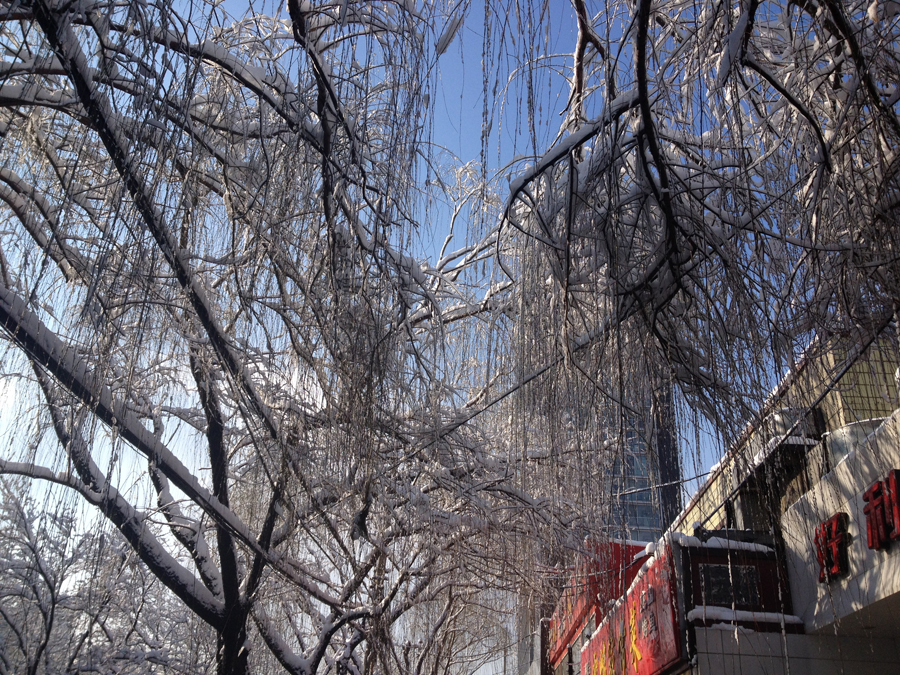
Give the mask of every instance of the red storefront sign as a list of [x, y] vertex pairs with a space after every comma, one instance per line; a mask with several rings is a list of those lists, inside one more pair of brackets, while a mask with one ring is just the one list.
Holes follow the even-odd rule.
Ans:
[[606, 606], [610, 600], [618, 598], [631, 582], [640, 566], [631, 563], [635, 556], [644, 550], [646, 544], [615, 541], [601, 542], [591, 541], [586, 543], [586, 552], [579, 557], [577, 565], [567, 581], [566, 586], [551, 618], [548, 655], [551, 666], [556, 667], [565, 655], [585, 621], [599, 606]]
[[[900, 539], [900, 469], [891, 469], [884, 480], [875, 481], [863, 494], [864, 505], [863, 510], [866, 522], [866, 538], [868, 549], [885, 550], [892, 540]], [[849, 536], [847, 532], [849, 517], [846, 513], [838, 513], [816, 527], [814, 540], [817, 559], [819, 564], [819, 581], [825, 583], [834, 578], [846, 574], [849, 569], [848, 551], [849, 547]]]
[[892, 469], [884, 480], [876, 482], [865, 491], [863, 498], [866, 503], [863, 509], [866, 520], [867, 544], [869, 549], [880, 550], [886, 549], [892, 540], [900, 538], [900, 488], [900, 471]]
[[641, 576], [624, 599], [607, 615], [582, 652], [581, 675], [654, 675], [668, 668], [682, 658], [680, 636], [676, 614], [675, 573], [672, 551], [668, 546], [663, 553]]
[[816, 555], [819, 565], [819, 582], [826, 583], [832, 579], [846, 574], [849, 569], [848, 557], [849, 539], [847, 528], [849, 517], [846, 513], [841, 512], [836, 514], [816, 527], [814, 540]]

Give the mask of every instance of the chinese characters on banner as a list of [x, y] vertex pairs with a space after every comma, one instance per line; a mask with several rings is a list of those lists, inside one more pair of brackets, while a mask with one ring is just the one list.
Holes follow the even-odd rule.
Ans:
[[864, 493], [863, 498], [866, 503], [863, 509], [866, 520], [867, 544], [869, 549], [880, 550], [886, 549], [892, 540], [900, 538], [900, 490], [900, 471], [893, 469], [888, 474], [886, 478], [875, 483]]
[[834, 515], [816, 527], [814, 540], [816, 555], [819, 565], [819, 582], [824, 583], [847, 573], [849, 569], [848, 558], [849, 536], [847, 532], [847, 527], [849, 520], [848, 514], [841, 512]]
[[669, 548], [649, 567], [631, 589], [625, 598], [611, 610], [585, 647], [581, 656], [581, 675], [654, 675], [669, 667], [681, 658], [681, 647], [675, 609], [673, 556]]
[[568, 652], [569, 647], [588, 616], [597, 609], [598, 605], [603, 606], [618, 596], [623, 585], [628, 588], [638, 568], [627, 563], [644, 550], [645, 545], [616, 541], [600, 542], [585, 540], [585, 550], [578, 560], [564, 592], [557, 605], [550, 622], [549, 648], [548, 653], [551, 666], [555, 669]]

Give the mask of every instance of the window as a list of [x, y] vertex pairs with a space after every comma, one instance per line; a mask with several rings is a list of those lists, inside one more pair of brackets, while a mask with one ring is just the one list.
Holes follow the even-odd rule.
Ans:
[[759, 576], [757, 567], [750, 565], [706, 564], [700, 564], [701, 597], [704, 605], [741, 608], [754, 608], [759, 606]]

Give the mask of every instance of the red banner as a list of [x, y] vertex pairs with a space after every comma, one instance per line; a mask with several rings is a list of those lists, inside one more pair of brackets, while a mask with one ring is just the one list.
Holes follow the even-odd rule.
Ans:
[[626, 596], [604, 619], [581, 654], [581, 675], [654, 675], [671, 666], [682, 658], [681, 643], [675, 604], [675, 573], [671, 549], [667, 547], [648, 569], [644, 570]]
[[566, 586], [551, 618], [549, 641], [549, 661], [555, 668], [566, 653], [588, 616], [599, 607], [605, 607], [609, 602], [621, 596], [640, 567], [640, 563], [632, 564], [633, 558], [645, 548], [645, 543], [613, 541], [603, 542], [590, 541], [586, 544], [586, 551], [580, 556], [573, 572], [567, 580]]

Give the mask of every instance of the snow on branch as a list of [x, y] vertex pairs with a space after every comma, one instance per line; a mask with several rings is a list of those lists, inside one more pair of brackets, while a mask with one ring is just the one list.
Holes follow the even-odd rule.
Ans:
[[532, 166], [524, 173], [520, 175], [510, 183], [510, 189], [504, 212], [506, 218], [509, 218], [512, 207], [522, 191], [533, 180], [551, 167], [568, 157], [572, 150], [583, 145], [602, 132], [616, 119], [627, 112], [636, 108], [639, 104], [639, 92], [635, 89], [621, 94], [608, 104], [603, 113], [594, 120], [585, 124], [575, 132], [571, 133], [547, 152]]
[[67, 21], [60, 22], [53, 7], [45, 0], [38, 0], [34, 4], [35, 16], [45, 35], [68, 73], [78, 97], [86, 109], [98, 134], [125, 184], [144, 223], [154, 238], [190, 302], [197, 318], [209, 337], [214, 350], [228, 373], [245, 393], [250, 407], [260, 418], [271, 437], [277, 441], [279, 437], [278, 423], [258, 394], [249, 374], [237, 353], [233, 350], [216, 318], [205, 291], [194, 275], [187, 260], [176, 239], [167, 227], [166, 220], [155, 204], [140, 170], [128, 152], [128, 144], [117, 126], [108, 101], [94, 84], [91, 73], [73, 30]]
[[290, 567], [263, 549], [249, 529], [231, 510], [223, 506], [197, 479], [137, 418], [121, 401], [114, 400], [110, 391], [100, 380], [74, 348], [64, 345], [53, 332], [49, 330], [16, 293], [0, 284], [0, 324], [17, 344], [95, 415], [106, 424], [118, 430], [120, 436], [157, 466], [166, 477], [218, 523], [229, 531], [270, 565], [325, 604], [338, 604], [336, 599], [323, 591], [316, 585], [301, 577]]

